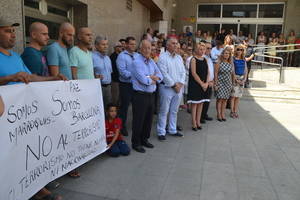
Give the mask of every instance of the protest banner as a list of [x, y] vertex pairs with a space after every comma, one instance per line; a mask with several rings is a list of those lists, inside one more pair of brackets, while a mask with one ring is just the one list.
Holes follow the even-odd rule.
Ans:
[[76, 168], [105, 151], [106, 147], [104, 112], [103, 105], [101, 87], [99, 80], [82, 80], [78, 81], [63, 81], [32, 83], [27, 85], [21, 84], [0, 87], [0, 147], [1, 151], [0, 156], [0, 200], [23, 200], [28, 199], [42, 188], [48, 183]]

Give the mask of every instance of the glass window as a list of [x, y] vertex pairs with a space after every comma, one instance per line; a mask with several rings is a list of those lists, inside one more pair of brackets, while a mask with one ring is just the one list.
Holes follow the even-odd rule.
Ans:
[[248, 4], [246, 5], [223, 5], [223, 17], [229, 17], [246, 18], [256, 18], [257, 14], [257, 5], [255, 4]]
[[24, 5], [32, 8], [39, 9], [39, 3], [35, 0], [24, 0]]
[[211, 35], [216, 32], [219, 32], [220, 24], [197, 24], [197, 30], [202, 30], [200, 31], [205, 32], [209, 31]]
[[267, 38], [271, 36], [271, 33], [275, 32], [277, 36], [282, 32], [282, 25], [272, 25], [266, 24], [268, 25], [263, 24], [265, 25], [258, 25], [257, 31], [257, 35], [258, 34], [263, 31], [266, 34], [264, 35], [268, 37]]
[[221, 5], [199, 5], [198, 10], [198, 16], [199, 18], [206, 17], [210, 17], [212, 18], [217, 17], [215, 18], [221, 17]]
[[229, 33], [231, 29], [232, 30], [233, 30], [234, 35], [237, 35], [238, 25], [239, 24], [222, 24], [222, 29], [225, 29], [226, 33]]
[[283, 18], [284, 4], [260, 4], [259, 7], [259, 18]]
[[64, 10], [51, 6], [48, 6], [48, 12], [54, 14], [59, 15], [64, 17], [68, 17], [68, 12]]

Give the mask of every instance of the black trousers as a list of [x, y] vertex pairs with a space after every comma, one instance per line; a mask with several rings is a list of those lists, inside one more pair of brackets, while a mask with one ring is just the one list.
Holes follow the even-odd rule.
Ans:
[[[210, 103], [211, 102], [204, 102], [203, 105], [203, 107], [201, 115], [201, 119], [205, 119], [208, 115], [207, 115]], [[208, 93], [209, 99], [211, 99], [212, 93], [212, 88], [210, 87], [208, 87]]]
[[150, 93], [136, 92], [136, 90], [133, 94], [132, 109], [133, 113], [132, 130], [132, 136], [131, 140], [133, 146], [137, 146], [141, 145], [141, 143], [148, 140], [150, 136], [153, 118], [154, 110], [154, 103], [155, 95], [154, 93]]
[[120, 82], [119, 85], [120, 104], [120, 108], [119, 115], [122, 120], [123, 128], [126, 129], [127, 115], [129, 106], [132, 101], [133, 91], [132, 85], [133, 84], [129, 83]]

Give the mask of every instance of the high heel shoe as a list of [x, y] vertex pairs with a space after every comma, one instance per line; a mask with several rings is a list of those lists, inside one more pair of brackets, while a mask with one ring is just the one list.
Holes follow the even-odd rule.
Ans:
[[222, 122], [222, 119], [221, 118], [217, 118], [217, 121]]
[[202, 130], [202, 126], [197, 126], [198, 131], [199, 130]]
[[192, 127], [192, 128], [193, 131], [197, 131], [198, 130], [197, 127]]
[[222, 121], [226, 121], [226, 119], [224, 118], [222, 118]]

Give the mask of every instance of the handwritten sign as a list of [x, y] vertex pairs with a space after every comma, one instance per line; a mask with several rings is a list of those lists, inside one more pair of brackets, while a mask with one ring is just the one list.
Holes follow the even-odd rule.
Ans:
[[3, 111], [0, 115], [0, 178], [2, 182], [0, 185], [0, 200], [21, 200], [28, 199], [48, 183], [78, 167], [106, 150], [105, 127], [101, 87], [99, 80], [82, 80], [80, 81], [66, 81], [31, 83], [28, 85], [22, 84], [0, 87], [1, 106]]

